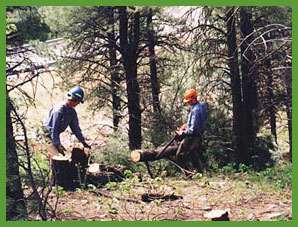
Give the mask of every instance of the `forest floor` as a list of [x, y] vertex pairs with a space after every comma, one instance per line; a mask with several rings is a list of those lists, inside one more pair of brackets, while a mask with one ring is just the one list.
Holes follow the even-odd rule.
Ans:
[[[48, 202], [55, 211], [55, 215], [48, 220], [76, 221], [156, 221], [164, 220], [177, 221], [198, 221], [209, 220], [203, 215], [216, 210], [227, 210], [230, 221], [274, 221], [279, 220], [292, 221], [292, 187], [279, 188], [271, 181], [267, 181], [256, 173], [252, 176], [246, 173], [212, 174], [207, 172], [195, 177], [187, 177], [183, 175], [176, 177], [168, 177], [161, 175], [152, 180], [144, 171], [141, 177], [133, 174], [127, 177], [121, 182], [111, 182], [99, 188], [91, 185], [74, 191], [67, 191], [54, 187]], [[104, 110], [93, 115], [87, 110], [88, 102], [76, 107], [80, 122], [81, 128], [89, 143], [94, 147], [98, 148], [95, 153], [105, 148], [110, 139], [109, 135], [112, 133], [111, 120], [106, 116]], [[40, 85], [34, 106], [26, 109], [28, 118], [27, 124], [30, 141], [38, 140], [38, 128], [52, 105], [64, 99], [64, 93], [57, 88], [49, 94], [52, 84], [48, 84], [48, 89]], [[68, 146], [73, 145], [75, 139], [68, 130], [62, 137], [63, 145]], [[39, 216], [35, 213], [30, 214], [32, 220], [38, 220]], [[31, 147], [33, 151], [39, 152], [40, 147], [34, 147], [34, 142]], [[14, 94], [17, 101], [19, 94]], [[52, 78], [43, 79], [50, 82]], [[51, 95], [50, 99], [46, 98]]]
[[79, 189], [73, 192], [59, 191], [59, 198], [57, 202], [57, 193], [52, 194], [49, 201], [52, 206], [57, 205], [56, 216], [53, 220], [74, 221], [72, 220], [89, 221], [159, 221], [163, 220], [174, 221], [199, 221], [210, 220], [203, 216], [211, 211], [220, 210], [226, 210], [231, 221], [292, 221], [292, 190], [278, 190], [270, 184], [262, 184], [253, 181], [245, 180], [247, 178], [246, 174], [234, 174], [229, 176], [215, 177], [209, 178], [203, 175], [201, 179], [171, 178], [160, 177], [153, 179], [146, 177], [140, 182], [137, 177], [133, 176], [117, 183], [110, 183], [101, 188]]

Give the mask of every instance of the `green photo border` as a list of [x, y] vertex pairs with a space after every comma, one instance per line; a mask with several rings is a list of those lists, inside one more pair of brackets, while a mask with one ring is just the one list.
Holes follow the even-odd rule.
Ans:
[[[47, 225], [58, 225], [62, 226], [69, 225], [75, 226], [82, 225], [103, 225], [133, 225], [135, 226], [140, 224], [145, 226], [153, 224], [156, 226], [161, 226], [166, 225], [170, 226], [186, 225], [184, 224], [195, 226], [203, 224], [204, 225], [239, 225], [249, 225], [251, 224], [273, 226], [271, 225], [292, 225], [298, 221], [295, 220], [296, 216], [293, 211], [293, 221], [289, 222], [218, 222], [161, 222], [87, 222], [76, 221], [66, 222], [18, 222], [6, 222], [6, 205], [5, 207], [6, 193], [5, 183], [6, 175], [6, 151], [5, 153], [6, 147], [6, 122], [5, 117], [6, 97], [5, 86], [6, 82], [5, 67], [5, 51], [6, 33], [5, 26], [6, 22], [5, 15], [6, 15], [5, 6], [15, 6], [46, 5], [50, 6], [77, 5], [113, 5], [166, 6], [181, 6], [185, 5], [192, 6], [192, 5], [207, 6], [211, 5], [216, 6], [230, 6], [234, 5], [245, 6], [292, 6], [293, 14], [292, 13], [293, 31], [293, 60], [297, 64], [293, 63], [293, 75], [297, 75], [298, 73], [297, 61], [298, 45], [296, 41], [298, 37], [297, 27], [298, 27], [298, 0], [179, 0], [136, 0], [132, 1], [126, 0], [0, 0], [0, 7], [0, 66], [1, 70], [0, 89], [0, 146], [1, 150], [0, 155], [0, 226], [10, 226]], [[296, 87], [298, 82], [296, 76], [292, 77], [293, 82], [293, 138], [298, 138], [295, 136], [297, 127], [297, 116], [295, 116], [295, 112], [297, 109], [297, 100], [295, 99], [297, 95], [297, 91]], [[292, 186], [295, 187], [297, 180], [294, 176], [297, 176], [297, 168], [293, 166]], [[297, 212], [297, 202], [293, 202], [292, 210]], [[293, 151], [297, 146], [297, 141], [294, 139], [293, 144]], [[293, 199], [297, 197], [293, 192]], [[293, 154], [293, 161], [295, 158], [295, 154]]]

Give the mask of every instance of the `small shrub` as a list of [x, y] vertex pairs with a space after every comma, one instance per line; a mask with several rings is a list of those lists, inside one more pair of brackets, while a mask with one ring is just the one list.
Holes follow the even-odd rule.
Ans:
[[110, 141], [104, 149], [99, 151], [100, 152], [93, 152], [95, 156], [94, 159], [98, 162], [108, 164], [112, 164], [116, 165], [120, 164], [125, 166], [132, 171], [137, 171], [137, 165], [132, 162], [130, 156], [131, 151], [130, 150], [127, 143], [128, 140], [127, 135], [123, 133], [117, 132], [112, 135]]
[[224, 174], [230, 174], [235, 173], [236, 170], [235, 165], [236, 167], [235, 163], [230, 163], [224, 166], [220, 169], [220, 172]]
[[287, 188], [292, 186], [292, 169], [291, 165], [289, 165], [281, 166], [283, 165], [279, 166], [270, 167], [261, 172], [261, 176], [262, 176], [267, 180], [270, 182], [272, 182], [277, 188], [282, 189]]
[[105, 189], [106, 188], [109, 190], [116, 190], [117, 186], [117, 183], [115, 182], [109, 182], [105, 185]]
[[272, 166], [274, 165], [274, 161], [272, 158], [272, 156], [271, 151], [275, 150], [274, 144], [273, 144], [272, 140], [271, 135], [267, 135], [263, 136], [260, 136], [256, 138], [254, 147], [251, 155], [252, 159], [252, 163], [255, 170], [257, 171], [261, 171], [270, 166]]
[[196, 173], [192, 178], [196, 180], [200, 180], [203, 176], [203, 174], [201, 173]]

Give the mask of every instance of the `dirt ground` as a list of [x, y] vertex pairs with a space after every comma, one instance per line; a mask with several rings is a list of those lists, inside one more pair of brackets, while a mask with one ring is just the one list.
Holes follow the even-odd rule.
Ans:
[[52, 194], [50, 200], [50, 204], [57, 205], [56, 216], [53, 220], [57, 220], [70, 221], [74, 220], [87, 221], [159, 221], [163, 220], [174, 221], [210, 221], [203, 216], [211, 211], [220, 210], [228, 211], [228, 216], [231, 221], [275, 221], [279, 220], [288, 221], [292, 221], [292, 195], [291, 191], [276, 191], [269, 185], [258, 185], [251, 182], [228, 178], [224, 179], [216, 178], [212, 178], [210, 182], [204, 178], [198, 180], [190, 179], [166, 179], [158, 178], [154, 180], [147, 178], [140, 183], [134, 179], [128, 179], [111, 187], [106, 187], [98, 189], [80, 190], [73, 192], [60, 192], [58, 203], [56, 195]]

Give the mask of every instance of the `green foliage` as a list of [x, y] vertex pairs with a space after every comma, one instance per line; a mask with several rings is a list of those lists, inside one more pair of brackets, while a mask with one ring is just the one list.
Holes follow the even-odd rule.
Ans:
[[103, 149], [98, 152], [94, 152], [95, 156], [94, 159], [99, 161], [97, 162], [112, 164], [118, 165], [118, 164], [126, 166], [129, 169], [134, 172], [137, 168], [137, 167], [131, 160], [130, 155], [131, 151], [129, 149], [127, 142], [128, 140], [127, 135], [121, 132], [117, 132], [110, 136], [110, 140], [108, 144], [106, 145], [104, 149]]
[[127, 178], [129, 178], [133, 176], [133, 174], [131, 170], [125, 170], [124, 172], [124, 176]]
[[106, 187], [107, 189], [113, 191], [114, 189], [115, 191], [117, 187], [117, 183], [115, 182], [109, 182], [105, 185], [105, 189]]
[[50, 30], [46, 23], [43, 20], [36, 7], [31, 7], [24, 10], [19, 10], [16, 18], [16, 22], [15, 24], [20, 35], [23, 39], [25, 43], [31, 40], [37, 40], [44, 41], [48, 39], [49, 37]]
[[[31, 168], [35, 183], [40, 187], [46, 187], [49, 183], [50, 167], [49, 160], [40, 154], [39, 152], [41, 152], [39, 149], [31, 158]], [[21, 180], [22, 178], [23, 183], [27, 185], [31, 185], [30, 179], [27, 172], [22, 168], [20, 168], [20, 175], [22, 176]], [[28, 168], [27, 157], [25, 156], [19, 156], [19, 162], [27, 168]], [[18, 147], [19, 152], [24, 152], [22, 147]], [[30, 151], [30, 152], [34, 153], [31, 151]]]
[[192, 178], [196, 180], [198, 180], [202, 179], [203, 175], [202, 173], [196, 173]]
[[267, 167], [271, 166], [274, 164], [274, 160], [272, 159], [272, 155], [271, 153], [275, 151], [275, 149], [271, 135], [260, 136], [256, 138], [254, 147], [251, 155], [253, 162], [253, 166], [256, 171], [258, 171], [262, 170]]
[[236, 164], [234, 163], [231, 163], [227, 164], [228, 165], [222, 167], [221, 169], [222, 173], [227, 174], [231, 173], [235, 173], [236, 169]]
[[202, 160], [206, 168], [210, 168], [216, 171], [220, 168], [229, 164], [235, 162], [235, 158], [233, 150], [232, 125], [231, 126], [232, 121], [227, 114], [228, 110], [225, 108], [221, 108], [209, 104], [207, 109], [208, 117], [205, 125], [205, 129], [203, 143], [203, 153], [206, 160]]
[[47, 25], [51, 31], [50, 36], [50, 38], [54, 38], [61, 37], [65, 36], [66, 31], [68, 30], [73, 18], [73, 11], [79, 7], [71, 6], [40, 6], [42, 7], [38, 7], [38, 11], [40, 14], [43, 20]]
[[156, 116], [153, 114], [150, 115], [154, 117], [149, 117], [152, 119], [147, 119], [146, 122], [146, 126], [145, 124], [146, 129], [143, 135], [144, 140], [150, 143], [155, 147], [157, 147], [164, 143], [165, 143], [165, 141], [169, 140], [168, 131], [166, 126], [160, 123], [156, 120]]
[[292, 185], [292, 167], [291, 165], [287, 165], [283, 166], [284, 165], [278, 166], [276, 164], [276, 166], [268, 168], [263, 171], [260, 172], [263, 177], [267, 180], [274, 183], [273, 184], [279, 189], [282, 189], [291, 187]]
[[238, 172], [243, 173], [249, 172], [252, 171], [252, 166], [248, 166], [242, 163], [240, 163], [238, 167]]
[[66, 192], [63, 187], [59, 186], [56, 187], [56, 192], [58, 195], [62, 195], [66, 193]]

